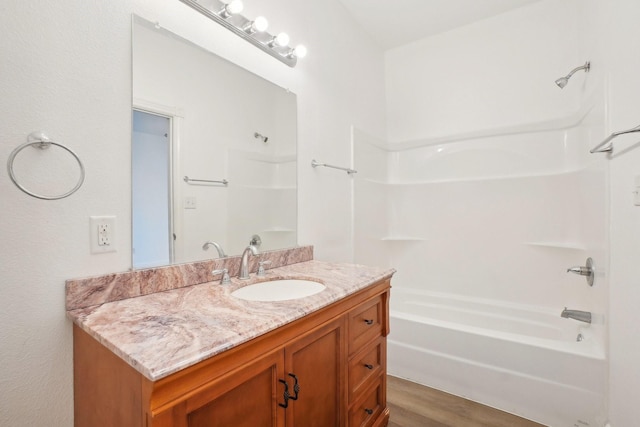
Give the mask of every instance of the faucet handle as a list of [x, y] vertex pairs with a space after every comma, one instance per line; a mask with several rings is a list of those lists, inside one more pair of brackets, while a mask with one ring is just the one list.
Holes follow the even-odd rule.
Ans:
[[264, 265], [272, 264], [271, 263], [270, 259], [266, 261], [259, 261], [259, 265], [256, 275], [262, 277], [266, 275]]
[[220, 284], [229, 284], [230, 282], [230, 277], [228, 273], [228, 268], [223, 268], [225, 269], [219, 269], [211, 271], [213, 275], [222, 274]]
[[586, 277], [587, 282], [589, 286], [593, 286], [595, 273], [594, 268], [594, 264], [592, 258], [588, 257], [586, 261], [584, 266], [579, 266], [568, 268], [567, 272], [578, 274]]
[[589, 268], [585, 266], [575, 266], [577, 267], [572, 267], [566, 270], [569, 272], [581, 275], [586, 276], [590, 275], [592, 270]]

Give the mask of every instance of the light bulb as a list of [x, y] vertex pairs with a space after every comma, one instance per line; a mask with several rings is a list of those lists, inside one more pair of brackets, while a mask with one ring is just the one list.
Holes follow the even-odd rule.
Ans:
[[228, 3], [225, 5], [220, 13], [225, 18], [227, 18], [232, 15], [240, 13], [243, 9], [243, 4], [241, 0], [232, 0], [232, 1]]
[[286, 33], [282, 32], [283, 33], [279, 33], [276, 37], [275, 36], [273, 42], [277, 45], [281, 47], [287, 46], [289, 42], [290, 38], [289, 37]]
[[307, 54], [307, 49], [304, 45], [300, 44], [293, 49], [292, 54], [296, 57], [300, 59], [304, 58]]
[[268, 22], [265, 17], [260, 16], [253, 21], [248, 22], [243, 28], [244, 31], [250, 34], [257, 32], [265, 32], [268, 27]]
[[252, 24], [252, 28], [257, 32], [265, 32], [268, 27], [268, 22], [266, 18], [262, 16], [259, 16], [254, 20]]

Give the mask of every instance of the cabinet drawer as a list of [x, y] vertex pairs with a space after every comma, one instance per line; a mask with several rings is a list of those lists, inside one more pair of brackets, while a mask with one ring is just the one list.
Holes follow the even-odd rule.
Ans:
[[383, 408], [382, 404], [383, 402], [382, 380], [380, 377], [376, 385], [364, 394], [364, 398], [359, 400], [351, 409], [349, 412], [349, 427], [369, 427], [377, 420], [381, 413]]
[[374, 342], [364, 348], [352, 357], [349, 363], [349, 381], [348, 385], [349, 389], [349, 402], [353, 402], [362, 391], [380, 376], [381, 372], [384, 370], [386, 350], [386, 338], [380, 337]]
[[368, 342], [372, 340], [377, 336], [382, 335], [383, 305], [381, 297], [377, 297], [360, 305], [352, 310], [349, 314], [349, 339], [350, 341], [349, 354], [353, 354], [362, 348]]

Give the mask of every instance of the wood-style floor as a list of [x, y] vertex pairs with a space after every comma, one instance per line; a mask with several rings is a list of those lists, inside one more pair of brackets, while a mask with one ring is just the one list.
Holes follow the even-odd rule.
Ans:
[[390, 421], [387, 427], [544, 427], [542, 425], [493, 408], [489, 407], [437, 390], [394, 377], [388, 375], [387, 394], [387, 401], [390, 411]]

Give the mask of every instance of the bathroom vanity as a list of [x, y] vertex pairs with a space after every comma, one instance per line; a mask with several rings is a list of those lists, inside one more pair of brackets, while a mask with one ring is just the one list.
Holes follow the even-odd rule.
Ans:
[[[266, 276], [242, 283], [236, 279], [226, 286], [214, 281], [67, 311], [74, 324], [75, 426], [190, 427], [208, 426], [268, 426], [341, 427], [386, 426], [389, 415], [386, 400], [386, 337], [389, 332], [388, 307], [391, 277], [395, 271], [352, 265], [309, 261], [268, 270]], [[289, 278], [302, 278], [323, 283], [327, 288], [318, 294], [298, 299], [270, 302], [241, 300], [230, 295], [234, 290], [256, 282]]]

